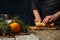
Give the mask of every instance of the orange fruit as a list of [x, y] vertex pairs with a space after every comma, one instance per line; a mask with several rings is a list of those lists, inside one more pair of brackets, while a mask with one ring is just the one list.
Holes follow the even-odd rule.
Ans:
[[20, 27], [19, 23], [14, 22], [9, 25], [9, 27], [14, 31], [12, 32], [16, 33], [20, 32]]

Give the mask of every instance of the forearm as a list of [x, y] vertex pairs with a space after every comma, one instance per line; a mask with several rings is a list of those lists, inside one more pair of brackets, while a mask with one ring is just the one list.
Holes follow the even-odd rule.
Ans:
[[40, 15], [38, 11], [39, 10], [34, 9], [36, 10], [33, 10], [33, 15], [34, 13], [35, 18], [39, 18], [40, 16]]
[[55, 15], [59, 17], [60, 17], [60, 11], [59, 11], [54, 14]]

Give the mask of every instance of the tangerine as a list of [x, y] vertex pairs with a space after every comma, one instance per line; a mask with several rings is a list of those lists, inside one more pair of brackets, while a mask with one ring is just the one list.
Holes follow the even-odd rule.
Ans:
[[20, 24], [15, 22], [11, 23], [9, 26], [13, 31], [15, 33], [20, 32]]

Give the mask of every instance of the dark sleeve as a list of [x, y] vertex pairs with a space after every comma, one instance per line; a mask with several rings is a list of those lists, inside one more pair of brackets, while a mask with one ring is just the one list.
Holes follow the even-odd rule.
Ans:
[[37, 9], [36, 5], [33, 0], [32, 3], [31, 8], [32, 10]]
[[44, 3], [43, 7], [42, 7], [44, 12], [42, 13], [46, 13], [51, 15], [54, 14], [60, 10], [60, 6], [59, 8], [60, 4], [60, 1], [58, 0], [46, 0], [48, 1], [44, 1], [43, 5]]
[[51, 5], [55, 12], [56, 10], [56, 12], [60, 11], [60, 0], [53, 0], [52, 3], [52, 5]]
[[55, 5], [53, 5], [57, 11], [60, 11], [60, 1], [58, 0], [56, 0], [55, 3]]
[[59, 7], [58, 5], [59, 12], [60, 10], [60, 1], [58, 1]]

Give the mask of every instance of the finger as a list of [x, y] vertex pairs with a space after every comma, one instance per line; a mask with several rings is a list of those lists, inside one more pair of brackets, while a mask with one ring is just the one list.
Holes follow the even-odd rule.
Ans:
[[41, 19], [36, 19], [35, 22], [41, 22]]
[[44, 23], [48, 23], [50, 18], [51, 17], [47, 17], [45, 18], [44, 18], [42, 22]]
[[41, 22], [43, 20], [41, 19], [38, 21]]
[[45, 23], [47, 23], [45, 22], [49, 19], [45, 18], [44, 18], [42, 22]]
[[34, 20], [34, 22], [37, 22], [37, 20]]
[[51, 22], [53, 19], [52, 18], [48, 21]]

